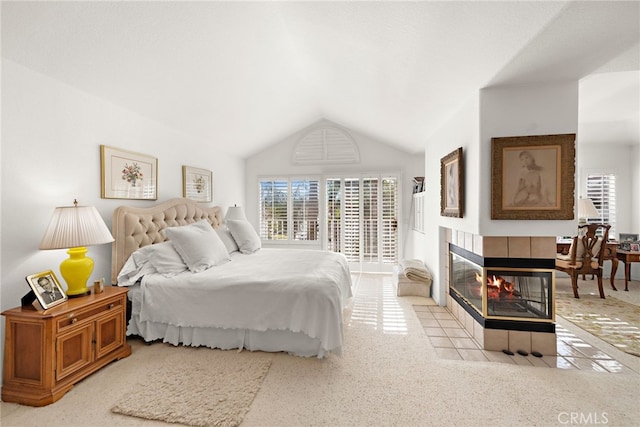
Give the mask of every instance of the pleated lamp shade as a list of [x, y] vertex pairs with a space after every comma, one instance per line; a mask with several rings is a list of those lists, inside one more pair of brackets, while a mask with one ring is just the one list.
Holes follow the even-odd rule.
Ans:
[[578, 201], [578, 218], [582, 220], [583, 218], [585, 221], [589, 218], [598, 218], [600, 215], [594, 204], [592, 200], [588, 198], [580, 198]]
[[114, 239], [96, 208], [92, 206], [70, 206], [66, 207], [57, 207], [54, 212], [48, 227], [39, 247], [41, 249], [63, 249], [109, 243], [114, 241]]
[[60, 271], [68, 286], [67, 297], [79, 297], [90, 293], [86, 284], [93, 270], [94, 262], [91, 258], [84, 256], [87, 252], [86, 246], [109, 243], [115, 240], [95, 207], [79, 206], [74, 199], [74, 206], [56, 208], [40, 245], [40, 249], [68, 249], [69, 258], [65, 259], [60, 265]]

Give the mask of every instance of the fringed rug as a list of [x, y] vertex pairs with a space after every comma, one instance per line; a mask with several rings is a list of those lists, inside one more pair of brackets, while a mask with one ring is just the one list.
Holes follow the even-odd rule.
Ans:
[[176, 348], [177, 353], [160, 362], [154, 363], [153, 370], [144, 382], [139, 383], [126, 393], [112, 408], [112, 412], [142, 418], [194, 426], [237, 426], [241, 423], [270, 368], [271, 360], [266, 354], [245, 352], [212, 350], [207, 348], [190, 349], [186, 348]]
[[556, 313], [584, 330], [594, 335], [624, 352], [640, 357], [640, 307], [609, 296], [604, 300], [595, 295], [581, 294], [579, 299], [574, 298], [573, 294], [563, 293], [556, 293]]

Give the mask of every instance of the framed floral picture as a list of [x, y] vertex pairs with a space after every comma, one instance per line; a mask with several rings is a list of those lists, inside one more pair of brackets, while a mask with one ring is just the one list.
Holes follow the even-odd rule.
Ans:
[[491, 219], [504, 220], [569, 220], [574, 218], [575, 164], [575, 134], [557, 134], [553, 135], [540, 135], [492, 138], [491, 191]]
[[459, 218], [463, 218], [464, 200], [464, 185], [463, 151], [461, 146], [441, 159], [441, 216], [455, 217]]
[[183, 197], [199, 202], [212, 202], [213, 198], [213, 173], [209, 170], [187, 166], [182, 166], [183, 176]]
[[67, 300], [67, 296], [64, 292], [53, 271], [49, 270], [43, 272], [27, 276], [26, 279], [34, 295], [43, 309], [47, 309], [64, 302]]
[[157, 158], [143, 154], [127, 151], [112, 147], [101, 145], [101, 198], [126, 199], [157, 200], [157, 170], [158, 162]]

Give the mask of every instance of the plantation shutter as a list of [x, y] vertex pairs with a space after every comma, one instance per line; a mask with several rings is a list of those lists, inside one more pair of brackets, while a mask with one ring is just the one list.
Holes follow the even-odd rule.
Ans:
[[362, 218], [363, 224], [363, 262], [378, 262], [378, 236], [379, 232], [378, 227], [378, 186], [379, 180], [376, 178], [363, 178], [363, 192], [362, 196], [363, 206]]
[[393, 176], [378, 176], [327, 178], [326, 183], [327, 249], [343, 253], [349, 262], [376, 264], [385, 264], [396, 263], [398, 259], [398, 226], [397, 222], [399, 206], [398, 193], [398, 178]]
[[292, 240], [318, 240], [319, 212], [319, 181], [315, 180], [294, 180], [291, 184], [292, 204], [292, 215], [291, 228], [293, 231]]
[[344, 185], [343, 219], [344, 223], [343, 228], [343, 246], [341, 250], [346, 257], [348, 261], [355, 262], [359, 262], [360, 254], [360, 180], [357, 178], [345, 178]]
[[342, 196], [342, 180], [333, 178], [335, 179], [326, 179], [326, 190], [327, 196], [326, 200], [327, 236], [327, 250], [335, 252], [341, 252], [342, 232], [341, 212], [342, 212], [341, 202]]
[[269, 179], [267, 180], [260, 180], [260, 204], [259, 208], [260, 220], [260, 238], [266, 240], [288, 240], [288, 179]]
[[587, 197], [593, 201], [594, 205], [599, 212], [600, 216], [596, 218], [587, 218], [587, 222], [596, 222], [610, 225], [609, 238], [616, 238], [617, 234], [615, 223], [616, 221], [616, 201], [615, 174], [603, 173], [605, 174], [588, 174], [587, 179]]
[[398, 226], [397, 219], [399, 214], [398, 209], [399, 202], [398, 197], [398, 180], [394, 177], [383, 177], [382, 194], [382, 242], [381, 244], [382, 258], [383, 263], [396, 263], [398, 260]]

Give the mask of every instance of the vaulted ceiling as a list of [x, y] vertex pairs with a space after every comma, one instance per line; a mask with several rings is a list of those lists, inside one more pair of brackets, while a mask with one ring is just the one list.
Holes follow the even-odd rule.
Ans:
[[410, 152], [423, 151], [426, 138], [474, 93], [486, 86], [584, 79], [581, 84], [581, 126], [590, 131], [593, 143], [617, 130], [616, 142], [631, 143], [638, 141], [640, 58], [638, 51], [640, 14], [638, 1], [624, 2], [481, 2], [477, 1], [373, 2], [2, 2], [2, 53], [3, 57], [152, 119], [215, 143], [222, 141], [237, 155], [248, 156], [323, 117]]

